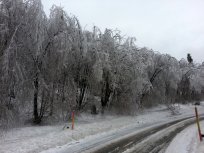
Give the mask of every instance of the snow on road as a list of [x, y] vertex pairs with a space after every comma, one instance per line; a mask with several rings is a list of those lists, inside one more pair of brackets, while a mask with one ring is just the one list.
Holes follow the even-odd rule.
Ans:
[[[95, 116], [91, 116], [86, 114], [84, 114], [76, 119], [75, 130], [67, 129], [63, 130], [64, 124], [53, 126], [34, 126], [18, 128], [12, 130], [5, 133], [3, 137], [0, 137], [0, 153], [12, 153], [39, 152], [47, 150], [52, 150], [52, 147], [56, 151], [57, 148], [63, 148], [64, 146], [77, 144], [79, 140], [87, 141], [92, 135], [98, 138], [108, 133], [115, 132], [116, 130], [127, 129], [131, 127], [146, 127], [153, 124], [159, 123], [170, 120], [169, 121], [183, 117], [190, 116], [188, 115], [193, 115], [194, 111], [194, 106], [190, 105], [181, 105], [180, 111], [182, 115], [172, 116], [167, 109], [163, 106], [151, 109], [146, 110], [138, 116], [119, 116], [109, 115], [103, 116], [99, 115]], [[199, 106], [199, 110], [203, 110], [203, 106]]]
[[199, 144], [197, 148], [196, 153], [204, 153], [204, 142], [203, 142]]
[[[170, 144], [167, 149], [165, 153], [204, 153], [204, 142], [200, 143], [197, 130], [197, 125], [195, 124], [188, 127], [177, 135]], [[203, 131], [204, 133], [204, 123], [202, 120], [201, 125], [201, 131]]]

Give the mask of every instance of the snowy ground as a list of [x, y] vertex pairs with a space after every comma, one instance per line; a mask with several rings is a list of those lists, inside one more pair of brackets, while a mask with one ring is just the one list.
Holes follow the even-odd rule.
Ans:
[[[169, 146], [166, 151], [166, 153], [204, 153], [204, 142], [200, 143], [200, 141], [198, 135], [197, 125], [195, 124], [191, 126], [190, 126], [177, 135], [173, 140]], [[204, 122], [201, 122], [201, 130], [204, 134]]]
[[[58, 125], [54, 126], [36, 126], [17, 128], [10, 131], [4, 134], [4, 136], [0, 138], [0, 153], [10, 153], [39, 152], [45, 151], [49, 149], [50, 150], [58, 148], [63, 148], [64, 145], [71, 145], [75, 143], [80, 140], [85, 141], [94, 135], [96, 137], [100, 138], [100, 136], [109, 133], [113, 132], [120, 129], [130, 128], [131, 126], [138, 127], [146, 127], [154, 124], [158, 124], [166, 121], [170, 121], [176, 119], [192, 115], [194, 114], [194, 106], [190, 105], [181, 105], [180, 110], [181, 114], [176, 116], [172, 116], [168, 110], [163, 106], [162, 106], [144, 111], [143, 113], [137, 116], [103, 116], [99, 115], [95, 116], [84, 114], [76, 119], [75, 128], [74, 130], [68, 129], [63, 129], [65, 124]], [[204, 106], [202, 105], [198, 107], [200, 112], [203, 110]]]

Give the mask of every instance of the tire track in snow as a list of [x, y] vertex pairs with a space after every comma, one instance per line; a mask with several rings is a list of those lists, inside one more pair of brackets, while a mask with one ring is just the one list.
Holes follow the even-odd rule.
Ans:
[[193, 119], [194, 121], [194, 117], [187, 117], [185, 118], [169, 122], [165, 124], [163, 124], [149, 128], [146, 128], [146, 130], [143, 130], [134, 134], [135, 130], [134, 132], [135, 129], [132, 129], [128, 131], [124, 131], [123, 133], [113, 135], [109, 137], [107, 137], [96, 142], [91, 145], [82, 147], [83, 148], [76, 148], [71, 152], [76, 153], [83, 152], [88, 153], [92, 152], [93, 153], [120, 153], [124, 151], [128, 148], [130, 148], [133, 146], [134, 146], [142, 141], [151, 135], [153, 135], [163, 129], [168, 128], [168, 127], [176, 124], [189, 119]]
[[[190, 125], [195, 123], [195, 119], [191, 119], [189, 120], [181, 121], [181, 122], [174, 124], [176, 125], [171, 125], [171, 126], [160, 131], [157, 132], [159, 133], [156, 133], [148, 137], [143, 141], [137, 144], [136, 144], [131, 148], [124, 152], [127, 153], [164, 153], [169, 144], [172, 140], [179, 132], [183, 130]], [[199, 119], [202, 120], [204, 120], [204, 117], [203, 117]]]

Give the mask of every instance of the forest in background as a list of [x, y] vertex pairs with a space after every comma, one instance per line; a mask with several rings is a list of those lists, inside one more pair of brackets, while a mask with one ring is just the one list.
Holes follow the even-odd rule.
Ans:
[[53, 120], [61, 121], [69, 119], [71, 111], [75, 111], [78, 113], [85, 111], [93, 114], [111, 112], [119, 114], [135, 114], [141, 109], [163, 104], [173, 111], [175, 103], [188, 103], [198, 101], [204, 99], [204, 63], [200, 64], [194, 63], [190, 54], [188, 54], [186, 59], [179, 60], [167, 54], [161, 54], [145, 47], [141, 48], [136, 45], [136, 39], [131, 37], [124, 37], [119, 30], [106, 29], [102, 32], [98, 27], [94, 26], [92, 31], [83, 30], [78, 19], [74, 16], [70, 16], [60, 7], [54, 5], [50, 10], [50, 14], [48, 18], [43, 9], [41, 0], [0, 0], [0, 128], [23, 124], [30, 119], [35, 125], [47, 120]]

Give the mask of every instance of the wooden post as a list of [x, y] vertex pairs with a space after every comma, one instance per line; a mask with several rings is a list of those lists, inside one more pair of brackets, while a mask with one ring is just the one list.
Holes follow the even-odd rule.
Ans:
[[200, 141], [202, 141], [202, 136], [200, 128], [199, 119], [197, 108], [198, 107], [195, 107], [196, 121], [198, 129], [198, 130]]
[[72, 111], [72, 131], [74, 128], [74, 111]]

